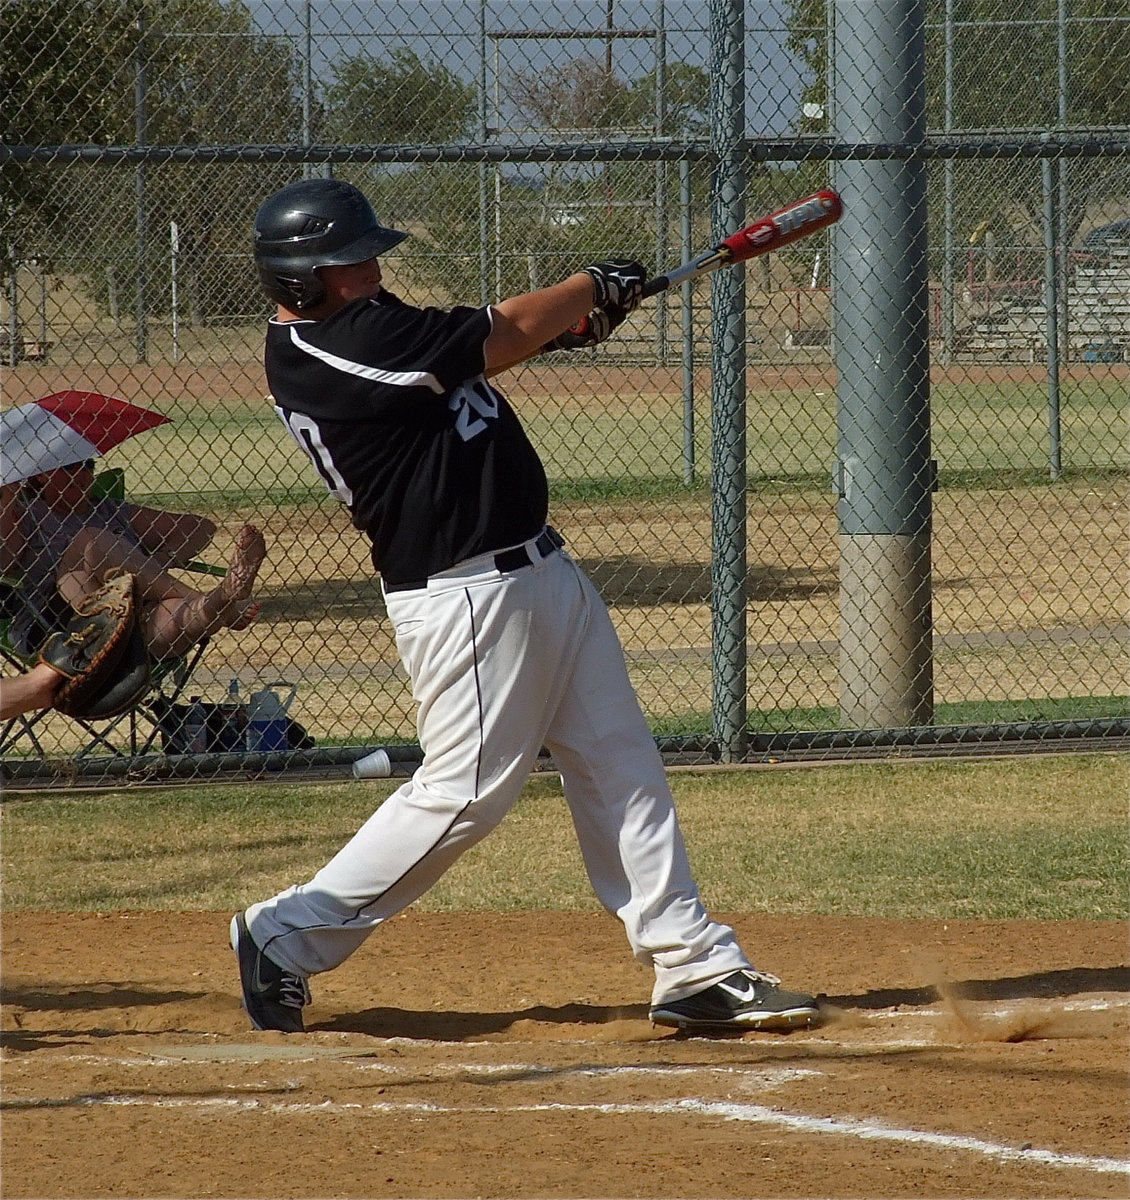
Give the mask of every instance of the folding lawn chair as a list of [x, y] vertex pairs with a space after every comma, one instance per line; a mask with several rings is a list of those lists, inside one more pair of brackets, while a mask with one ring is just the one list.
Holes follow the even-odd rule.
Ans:
[[[188, 686], [210, 640], [205, 636], [182, 656], [152, 662], [150, 689], [134, 707], [116, 717], [93, 721], [75, 717], [68, 718], [83, 730], [89, 741], [70, 757], [79, 761], [101, 748], [115, 757], [136, 757], [148, 753], [162, 737], [170, 735], [169, 718]], [[43, 633], [38, 645], [58, 623], [49, 615], [30, 607], [30, 602], [17, 576], [0, 576], [0, 658], [21, 673], [35, 663], [37, 657], [14, 644], [11, 627], [21, 609], [28, 610]], [[50, 757], [39, 735], [39, 728], [52, 710], [17, 715], [0, 725], [0, 754], [30, 750], [32, 756], [44, 759]], [[99, 495], [119, 499], [124, 498], [124, 470], [115, 467], [97, 475], [94, 486]], [[196, 561], [186, 564], [185, 569], [216, 576], [224, 576], [227, 569]]]

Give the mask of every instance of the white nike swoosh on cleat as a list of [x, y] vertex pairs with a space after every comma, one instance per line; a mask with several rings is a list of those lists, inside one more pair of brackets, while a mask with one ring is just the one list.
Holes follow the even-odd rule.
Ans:
[[736, 988], [721, 980], [717, 985], [727, 993], [742, 1002], [754, 1002], [756, 999], [756, 987], [753, 982], [747, 980], [743, 989]]

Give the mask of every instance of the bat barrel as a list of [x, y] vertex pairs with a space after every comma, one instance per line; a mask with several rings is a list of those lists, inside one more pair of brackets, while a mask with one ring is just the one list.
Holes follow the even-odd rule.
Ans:
[[683, 281], [734, 263], [772, 252], [810, 235], [838, 221], [843, 211], [842, 199], [834, 190], [824, 189], [758, 220], [692, 260], [648, 281], [644, 286], [643, 297], [647, 298]]
[[723, 244], [731, 250], [734, 261], [741, 261], [780, 249], [835, 223], [842, 216], [843, 205], [839, 194], [830, 189], [825, 189], [762, 218], [725, 240]]

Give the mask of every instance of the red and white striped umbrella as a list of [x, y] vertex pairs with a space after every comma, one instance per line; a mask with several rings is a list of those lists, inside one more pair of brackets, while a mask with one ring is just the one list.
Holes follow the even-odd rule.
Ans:
[[47, 396], [31, 403], [0, 412], [0, 422], [3, 484], [14, 483], [40, 473], [100, 456], [130, 437], [170, 421], [164, 415], [97, 392], [70, 390]]

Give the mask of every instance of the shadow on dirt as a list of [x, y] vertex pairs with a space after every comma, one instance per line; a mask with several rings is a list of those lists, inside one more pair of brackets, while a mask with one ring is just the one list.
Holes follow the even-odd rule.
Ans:
[[604, 1025], [616, 1021], [633, 1020], [648, 1021], [647, 1005], [607, 1006], [573, 1003], [559, 1006], [540, 1005], [504, 1012], [413, 1011], [383, 1007], [338, 1016], [323, 1022], [314, 1021], [307, 1026], [310, 1031], [360, 1033], [375, 1037], [454, 1041], [486, 1035], [505, 1033], [518, 1023], [527, 1022], [557, 1026], [572, 1024], [583, 1025]]
[[15, 1005], [24, 1010], [35, 1011], [57, 1011], [90, 1010], [144, 1007], [196, 1001], [209, 994], [203, 991], [189, 991], [146, 988], [133, 982], [122, 981], [101, 983], [84, 987], [61, 987], [57, 990], [47, 990], [41, 987], [4, 986], [0, 999], [5, 1004]]
[[[581, 561], [581, 565], [608, 604], [646, 607], [664, 604], [705, 604], [711, 599], [711, 575], [709, 564], [654, 563], [636, 557], [611, 557]], [[372, 620], [384, 615], [384, 600], [377, 577], [356, 579], [324, 578], [293, 582], [263, 590], [261, 620]], [[750, 563], [747, 578], [748, 600], [798, 600], [835, 592], [839, 584], [834, 572], [817, 572]]]
[[379, 581], [374, 577], [363, 579], [309, 579], [267, 589], [258, 597], [262, 604], [261, 621], [305, 620], [364, 621], [377, 619], [384, 614], [384, 603]]
[[[953, 981], [948, 986], [961, 998], [967, 1000], [1005, 1000], [1061, 997], [1091, 992], [1130, 991], [1130, 965], [1107, 968], [1074, 968], [1028, 974], [1000, 979]], [[877, 989], [856, 995], [827, 996], [828, 1002], [838, 1007], [857, 1009], [881, 1009], [902, 1005], [916, 1006], [930, 1004], [938, 999], [938, 989], [932, 986], [925, 987]]]
[[[608, 604], [643, 606], [664, 604], [709, 603], [711, 596], [711, 570], [708, 564], [658, 564], [631, 557], [609, 557], [582, 561], [581, 565]], [[802, 599], [834, 592], [839, 585], [834, 571], [821, 575], [810, 570], [797, 571], [770, 565], [749, 564], [746, 582], [748, 600]]]

